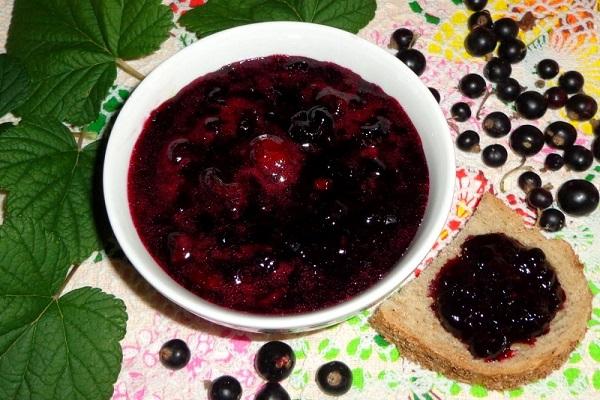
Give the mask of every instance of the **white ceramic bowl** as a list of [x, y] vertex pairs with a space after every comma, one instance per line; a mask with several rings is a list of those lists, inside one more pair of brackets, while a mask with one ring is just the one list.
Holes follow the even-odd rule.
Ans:
[[[161, 64], [140, 83], [122, 109], [111, 132], [104, 164], [104, 193], [109, 218], [116, 237], [128, 258], [149, 283], [166, 297], [193, 313], [216, 323], [243, 330], [263, 332], [293, 332], [313, 329], [339, 322], [376, 303], [396, 289], [420, 263], [431, 248], [442, 229], [450, 208], [454, 189], [455, 163], [452, 140], [445, 119], [437, 103], [420, 79], [401, 62], [386, 51], [350, 33], [329, 27], [306, 23], [271, 22], [243, 26], [214, 34], [189, 46]], [[430, 176], [430, 189], [428, 203], [422, 224], [407, 252], [387, 276], [371, 288], [344, 303], [314, 312], [285, 316], [267, 316], [238, 312], [209, 303], [178, 284], [160, 267], [146, 249], [137, 233], [130, 214], [127, 186], [128, 169], [132, 150], [150, 112], [196, 78], [233, 62], [274, 54], [298, 55], [336, 63], [357, 73], [364, 79], [380, 86], [385, 92], [398, 100], [412, 121], [421, 137]]]

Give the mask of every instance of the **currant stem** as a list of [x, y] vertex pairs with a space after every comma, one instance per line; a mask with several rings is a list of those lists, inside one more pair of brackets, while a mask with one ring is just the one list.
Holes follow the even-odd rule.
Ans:
[[529, 171], [533, 169], [530, 166], [524, 167], [524, 162], [525, 164], [526, 159], [524, 156], [519, 164], [519, 165], [512, 169], [507, 172], [502, 178], [500, 182], [500, 189], [503, 194], [507, 191], [505, 187], [505, 181], [507, 177], [511, 175], [515, 172], [522, 169]]
[[123, 60], [121, 59], [117, 59], [116, 62], [117, 66], [125, 72], [137, 79], [141, 81], [146, 78], [145, 77], [145, 76]]
[[490, 89], [488, 89], [479, 106], [476, 113], [476, 119], [479, 120], [480, 118], [480, 114], [484, 104], [491, 95], [494, 92]]

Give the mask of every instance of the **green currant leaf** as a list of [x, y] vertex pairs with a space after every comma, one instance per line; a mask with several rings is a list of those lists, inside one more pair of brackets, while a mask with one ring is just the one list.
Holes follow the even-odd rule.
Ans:
[[215, 0], [194, 9], [183, 15], [178, 22], [186, 28], [195, 33], [200, 38], [222, 30], [255, 22], [276, 21], [300, 21], [316, 23], [335, 27], [355, 33], [368, 24], [375, 14], [376, 6], [376, 0]]
[[19, 125], [0, 130], [0, 188], [8, 192], [6, 203], [6, 211], [9, 218], [22, 215], [30, 217], [63, 240], [69, 251], [71, 262], [78, 262], [84, 259], [101, 246], [94, 217], [94, 202], [103, 201], [93, 194], [93, 185], [96, 161], [100, 143], [95, 141], [80, 151], [71, 132], [61, 123], [31, 118], [22, 121]]
[[0, 399], [40, 400], [61, 399], [103, 400], [110, 397], [120, 368], [122, 352], [118, 342], [124, 337], [127, 318], [123, 302], [97, 289], [87, 287], [74, 290], [59, 298], [58, 293], [62, 286], [69, 266], [67, 249], [59, 239], [41, 228], [33, 219], [12, 219], [7, 221], [0, 230], [0, 388]]
[[27, 102], [16, 110], [21, 115], [49, 116], [78, 125], [93, 121], [97, 116], [101, 103], [115, 79], [117, 63], [141, 57], [155, 51], [168, 36], [172, 23], [172, 15], [169, 8], [157, 0], [49, 0], [40, 2], [36, 0], [16, 0], [6, 45], [8, 53], [21, 59], [32, 79], [32, 93]]
[[25, 69], [18, 61], [5, 54], [0, 54], [0, 117], [1, 117], [19, 107], [27, 98], [29, 94], [29, 87], [30, 83], [29, 78]]

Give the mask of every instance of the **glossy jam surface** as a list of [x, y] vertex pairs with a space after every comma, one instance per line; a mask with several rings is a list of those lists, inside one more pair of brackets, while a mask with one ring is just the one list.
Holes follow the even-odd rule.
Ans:
[[281, 314], [306, 312], [337, 304], [369, 288], [390, 271], [411, 242], [421, 222], [428, 197], [428, 172], [419, 136], [399, 104], [379, 88], [340, 66], [299, 57], [272, 56], [229, 65], [194, 81], [152, 113], [134, 149], [129, 172], [129, 202], [135, 225], [146, 247], [161, 266], [179, 283], [208, 301], [227, 307], [255, 313]]
[[495, 233], [470, 237], [462, 246], [462, 251], [460, 256], [448, 262], [439, 272], [430, 289], [430, 293], [434, 300], [433, 308], [445, 328], [468, 345], [470, 351], [474, 357], [490, 360], [501, 360], [510, 357], [514, 352], [509, 348], [513, 343], [518, 342], [533, 344], [536, 337], [547, 332], [551, 321], [564, 302], [565, 294], [551, 265], [547, 263], [544, 252], [538, 248], [526, 248], [517, 241], [501, 233]]

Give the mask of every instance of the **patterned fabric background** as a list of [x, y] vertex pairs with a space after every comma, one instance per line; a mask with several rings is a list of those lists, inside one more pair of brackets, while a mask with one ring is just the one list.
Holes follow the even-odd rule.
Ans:
[[[316, 368], [325, 361], [336, 359], [344, 361], [354, 370], [353, 388], [343, 399], [422, 399], [426, 400], [486, 398], [491, 399], [589, 399], [600, 398], [600, 235], [600, 211], [589, 217], [568, 220], [568, 227], [556, 235], [569, 241], [585, 263], [585, 272], [595, 296], [593, 314], [586, 337], [564, 366], [547, 378], [528, 386], [505, 392], [491, 392], [482, 387], [454, 382], [403, 359], [396, 349], [370, 328], [367, 321], [370, 311], [366, 311], [337, 326], [308, 334], [271, 337], [234, 331], [203, 321], [172, 304], [151, 288], [126, 261], [116, 246], [94, 255], [82, 265], [70, 283], [71, 287], [94, 285], [125, 300], [129, 317], [127, 334], [122, 343], [124, 355], [123, 367], [114, 391], [113, 400], [185, 400], [206, 398], [205, 383], [223, 374], [236, 375], [244, 389], [243, 399], [251, 399], [262, 382], [253, 369], [253, 357], [263, 342], [275, 338], [285, 340], [293, 346], [298, 360], [294, 373], [284, 384], [293, 399], [313, 400], [326, 398], [313, 382]], [[526, 59], [514, 67], [513, 74], [525, 87], [534, 87], [537, 79], [533, 73], [535, 64], [544, 57], [558, 60], [562, 71], [579, 70], [586, 78], [585, 91], [596, 98], [600, 98], [600, 67], [599, 42], [600, 4], [595, 0], [491, 0], [488, 6], [494, 18], [508, 16], [518, 19], [528, 13], [535, 18], [530, 30], [519, 33], [529, 49]], [[460, 78], [468, 72], [481, 72], [484, 60], [467, 56], [463, 47], [468, 12], [459, 0], [379, 0], [376, 18], [358, 35], [383, 47], [387, 47], [391, 33], [398, 27], [408, 27], [421, 35], [415, 47], [427, 54], [427, 69], [421, 78], [426, 85], [440, 89], [441, 107], [449, 117], [449, 107], [457, 101], [467, 101], [475, 111], [480, 101], [463, 98], [456, 86]], [[512, 154], [504, 167], [494, 170], [484, 166], [479, 155], [457, 152], [457, 183], [455, 203], [445, 229], [428, 258], [419, 268], [425, 268], [432, 256], [460, 230], [484, 191], [492, 190], [518, 211], [529, 225], [535, 221], [535, 213], [525, 205], [523, 194], [512, 179], [508, 179], [505, 193], [499, 189], [500, 177], [519, 163], [518, 158]], [[117, 84], [104, 102], [99, 119], [83, 129], [94, 136], [103, 134], [108, 122], [123, 103], [137, 82], [120, 71]], [[175, 337], [186, 339], [192, 352], [192, 359], [185, 369], [173, 372], [162, 367], [158, 360], [158, 351], [163, 342]], [[170, 38], [155, 55], [130, 63], [143, 73], [148, 73], [160, 62], [195, 40], [195, 36], [175, 27]], [[12, 6], [11, 0], [0, 0], [0, 43], [5, 44]], [[166, 1], [177, 16], [189, 9], [203, 4], [202, 0]], [[556, 187], [574, 172], [541, 173], [543, 179]], [[580, 132], [578, 143], [589, 144], [592, 137], [591, 125], [587, 122], [576, 125]], [[596, 162], [589, 170], [577, 175], [600, 185], [600, 166]], [[481, 114], [496, 110], [512, 113], [505, 105], [490, 97]], [[564, 112], [549, 111], [543, 119], [533, 122], [543, 128], [549, 121], [566, 118]], [[480, 129], [481, 120], [472, 118], [466, 122], [451, 126], [453, 130]], [[541, 170], [546, 153], [542, 152], [528, 162], [536, 170]], [[483, 146], [495, 141], [506, 144], [506, 139], [492, 139], [482, 134]], [[516, 119], [513, 126], [524, 122]]]

